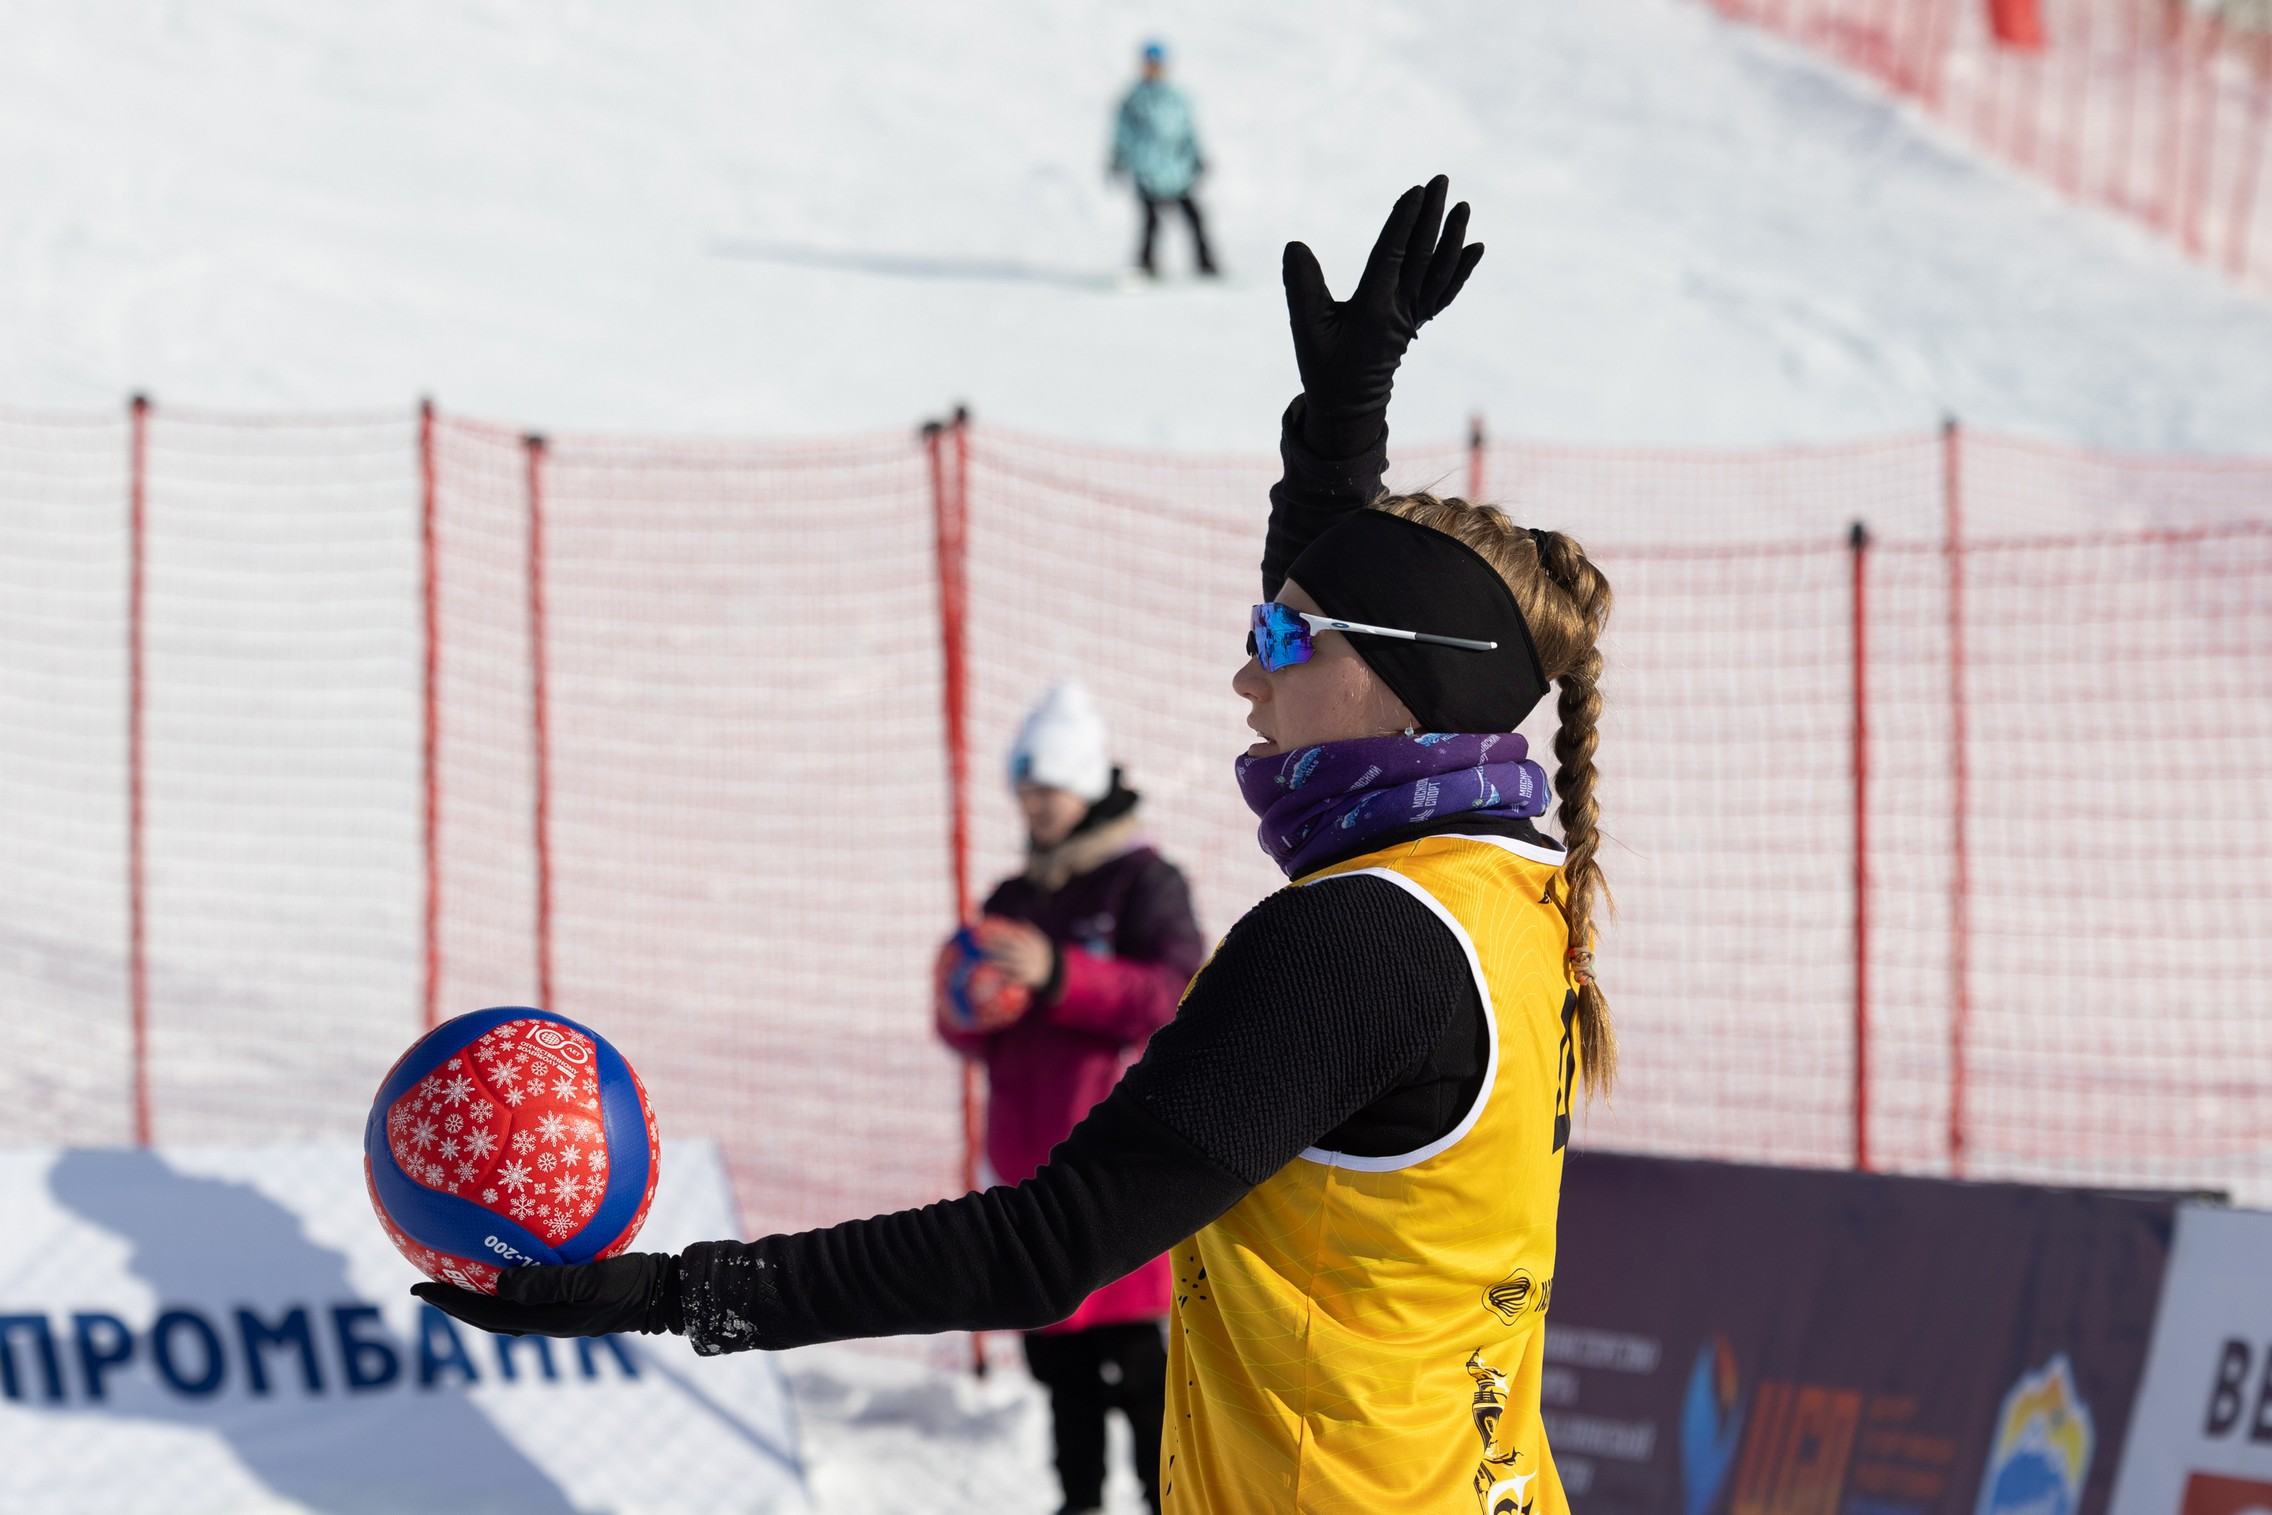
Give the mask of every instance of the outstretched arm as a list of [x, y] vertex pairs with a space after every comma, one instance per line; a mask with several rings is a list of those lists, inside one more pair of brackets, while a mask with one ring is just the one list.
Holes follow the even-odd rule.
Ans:
[[701, 1355], [866, 1337], [960, 1330], [1035, 1330], [1070, 1317], [1090, 1293], [1166, 1251], [1235, 1204], [1249, 1187], [1132, 1100], [1115, 1095], [1094, 1109], [1033, 1179], [910, 1210], [751, 1243], [720, 1241], [691, 1245], [678, 1259], [681, 1328]]
[[797, 1234], [696, 1244], [681, 1254], [632, 1254], [589, 1265], [514, 1268], [501, 1276], [497, 1298], [432, 1283], [414, 1291], [469, 1324], [511, 1334], [592, 1335], [620, 1331], [683, 1331], [702, 1353], [786, 1347], [863, 1336], [1042, 1327], [1068, 1316], [1089, 1293], [1184, 1240], [1420, 1065], [1443, 1037], [1472, 982], [1461, 947], [1437, 918], [1398, 887], [1358, 876], [1278, 892], [1240, 921], [1193, 987], [1182, 1009], [1112, 1095], [1088, 1115], [1032, 1179], [916, 1209]]

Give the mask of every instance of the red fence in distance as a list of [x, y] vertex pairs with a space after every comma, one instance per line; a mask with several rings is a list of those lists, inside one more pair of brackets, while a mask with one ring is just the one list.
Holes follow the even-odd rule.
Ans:
[[1793, 38], [1881, 82], [1987, 150], [2044, 179], [2066, 195], [2128, 215], [2241, 280], [2272, 285], [2272, 16], [2263, 6], [2211, 5], [2184, 0], [1995, 0], [1708, 0], [1721, 13]]

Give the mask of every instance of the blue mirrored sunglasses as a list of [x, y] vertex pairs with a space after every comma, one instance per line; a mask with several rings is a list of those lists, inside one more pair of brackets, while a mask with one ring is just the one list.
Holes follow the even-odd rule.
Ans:
[[1475, 651], [1495, 651], [1497, 642], [1473, 640], [1356, 623], [1318, 614], [1299, 612], [1283, 604], [1274, 602], [1252, 606], [1247, 650], [1260, 661], [1264, 671], [1274, 671], [1308, 662], [1314, 654], [1314, 633], [1329, 630], [1350, 634], [1372, 635]]

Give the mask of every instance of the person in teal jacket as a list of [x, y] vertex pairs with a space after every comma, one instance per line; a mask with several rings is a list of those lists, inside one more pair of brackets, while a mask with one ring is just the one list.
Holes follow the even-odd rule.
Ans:
[[1116, 119], [1111, 166], [1112, 173], [1128, 175], [1143, 205], [1143, 233], [1136, 267], [1146, 276], [1156, 275], [1155, 244], [1162, 206], [1179, 206], [1192, 229], [1199, 273], [1211, 277], [1217, 272], [1193, 190], [1205, 168], [1189, 103], [1184, 94], [1166, 79], [1165, 47], [1156, 42], [1145, 45], [1142, 56], [1142, 76], [1122, 101]]

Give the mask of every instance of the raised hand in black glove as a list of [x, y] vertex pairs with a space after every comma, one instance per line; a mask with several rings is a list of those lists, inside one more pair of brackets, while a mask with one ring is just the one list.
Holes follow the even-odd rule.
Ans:
[[677, 1256], [663, 1253], [630, 1253], [595, 1262], [560, 1266], [531, 1265], [502, 1272], [495, 1297], [440, 1283], [420, 1283], [410, 1292], [463, 1322], [497, 1334], [580, 1337], [632, 1332], [651, 1334], [682, 1331]]
[[1356, 289], [1347, 301], [1333, 301], [1314, 253], [1302, 242], [1290, 242], [1284, 251], [1283, 272], [1297, 362], [1304, 389], [1303, 441], [1321, 458], [1349, 458], [1380, 442], [1397, 366], [1419, 327], [1450, 304], [1485, 251], [1481, 244], [1462, 245], [1470, 213], [1463, 201], [1444, 214], [1449, 178], [1439, 175], [1424, 186], [1415, 186], [1399, 198], [1381, 232]]

